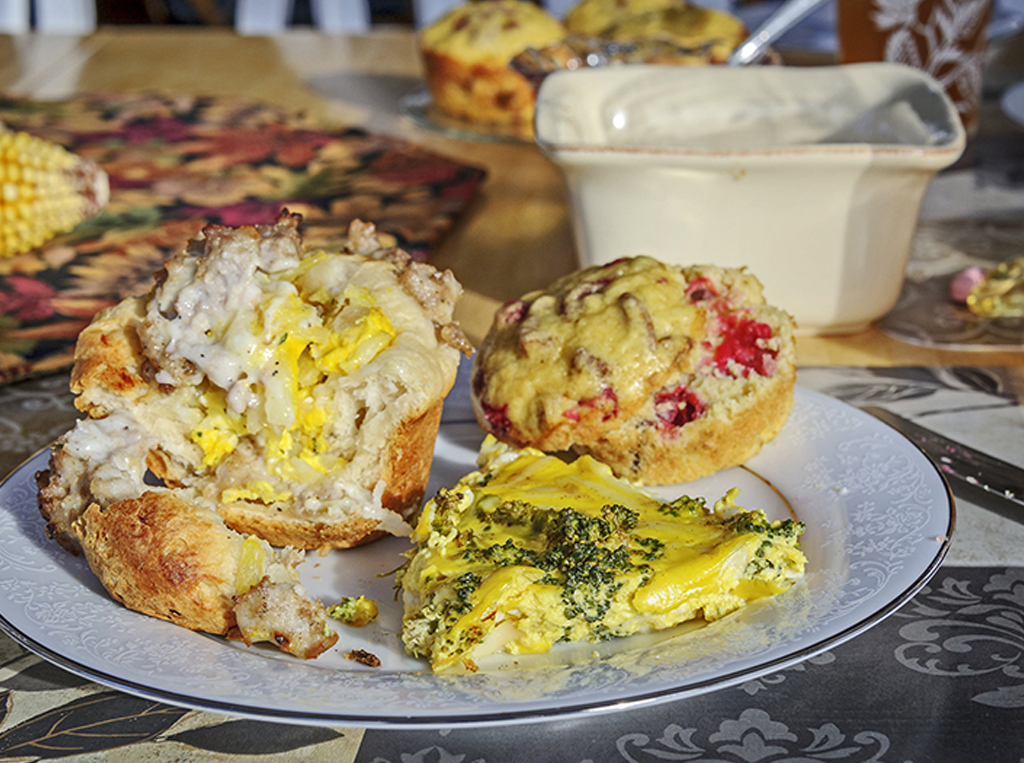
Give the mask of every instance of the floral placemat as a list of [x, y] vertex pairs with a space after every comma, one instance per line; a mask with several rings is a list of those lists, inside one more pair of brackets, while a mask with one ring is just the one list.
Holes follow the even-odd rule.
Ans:
[[369, 221], [418, 258], [425, 259], [477, 191], [485, 172], [399, 139], [356, 129], [328, 129], [301, 114], [260, 103], [220, 98], [153, 94], [92, 94], [61, 101], [35, 101], [0, 97], [0, 122], [58, 143], [96, 162], [110, 175], [111, 202], [99, 216], [50, 241], [34, 253], [0, 260], [0, 384], [70, 366], [76, 336], [98, 310], [149, 288], [153, 273], [208, 222], [237, 225], [273, 222], [283, 207], [303, 215], [302, 231], [308, 245], [329, 248], [344, 239], [350, 221], [357, 218]]

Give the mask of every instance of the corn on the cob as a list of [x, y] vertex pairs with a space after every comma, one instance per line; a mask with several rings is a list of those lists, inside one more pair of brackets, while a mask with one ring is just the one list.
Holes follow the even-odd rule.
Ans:
[[49, 141], [21, 132], [9, 131], [0, 124], [0, 257], [16, 255], [33, 250], [57, 234], [69, 231], [77, 224], [99, 212], [109, 199], [108, 177], [94, 162], [84, 159]]

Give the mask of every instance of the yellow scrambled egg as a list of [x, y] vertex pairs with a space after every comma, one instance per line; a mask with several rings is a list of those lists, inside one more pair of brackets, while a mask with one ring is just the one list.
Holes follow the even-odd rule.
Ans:
[[[305, 258], [296, 269], [265, 276], [261, 285], [268, 297], [254, 313], [213, 329], [221, 343], [245, 358], [241, 368], [257, 402], [236, 413], [228, 403], [230, 392], [207, 382], [197, 401], [205, 416], [190, 436], [203, 452], [203, 466], [215, 467], [235, 450], [241, 438], [251, 434], [258, 439], [273, 473], [283, 479], [310, 482], [338, 465], [328, 456], [323, 431], [329, 416], [313, 391], [329, 375], [350, 374], [372, 361], [393, 342], [396, 331], [367, 288], [349, 285], [336, 296], [321, 288], [305, 292], [300, 277], [329, 255], [319, 253]], [[223, 492], [221, 499], [227, 502], [242, 500], [270, 503], [291, 498], [290, 493], [276, 491], [268, 480], [257, 480]]]
[[512, 654], [543, 652], [560, 642], [594, 641], [663, 629], [695, 618], [718, 619], [750, 601], [786, 590], [803, 572], [806, 561], [797, 544], [804, 525], [793, 520], [769, 522], [761, 510], [747, 511], [735, 504], [735, 489], [709, 509], [703, 499], [684, 496], [666, 503], [615, 477], [606, 466], [586, 456], [568, 464], [534, 449], [514, 450], [488, 437], [480, 453], [480, 470], [465, 476], [453, 490], [442, 490], [424, 509], [413, 537], [418, 546], [397, 576], [405, 597], [403, 640], [409, 654], [427, 658], [436, 671], [460, 663], [475, 670], [474, 657], [497, 648]]

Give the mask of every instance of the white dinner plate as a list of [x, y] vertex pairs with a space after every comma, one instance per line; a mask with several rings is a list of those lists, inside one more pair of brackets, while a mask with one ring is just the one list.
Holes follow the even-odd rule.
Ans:
[[[826, 396], [797, 388], [795, 409], [780, 435], [744, 467], [659, 493], [674, 497], [682, 493], [716, 499], [734, 484], [742, 489], [739, 503], [782, 519], [791, 511], [808, 526], [801, 542], [809, 561], [806, 578], [784, 594], [756, 603], [713, 624], [580, 646], [565, 645], [547, 654], [483, 664], [478, 674], [434, 675], [424, 662], [404, 656], [399, 639], [401, 616], [390, 573], [401, 563], [408, 542], [395, 538], [322, 557], [310, 553], [302, 569], [307, 588], [329, 605], [343, 595], [369, 594], [381, 604], [379, 621], [361, 630], [339, 625], [339, 645], [315, 661], [302, 662], [267, 646], [250, 648], [128, 611], [108, 597], [81, 557], [73, 557], [47, 538], [36, 505], [35, 472], [47, 465], [46, 451], [30, 459], [0, 485], [0, 627], [25, 647], [73, 673], [133, 694], [183, 706], [281, 722], [370, 727], [444, 727], [523, 722], [609, 711], [693, 695], [743, 682], [810, 657], [864, 631], [906, 602], [938, 568], [949, 546], [955, 511], [948, 488], [932, 463], [899, 434], [858, 410]], [[456, 387], [438, 439], [431, 489], [450, 483], [472, 469], [481, 434], [467, 411], [465, 378]], [[358, 648], [375, 653], [383, 664], [373, 669], [346, 659], [347, 651]]]

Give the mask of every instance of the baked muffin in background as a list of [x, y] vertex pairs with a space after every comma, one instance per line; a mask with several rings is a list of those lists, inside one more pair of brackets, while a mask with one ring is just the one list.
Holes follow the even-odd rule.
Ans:
[[508, 65], [515, 56], [530, 47], [543, 47], [564, 38], [565, 29], [561, 22], [542, 8], [526, 0], [480, 0], [461, 4], [422, 31], [420, 43], [427, 83], [434, 106], [449, 115], [471, 124], [507, 127], [524, 136], [532, 136], [535, 95], [533, 84]]
[[569, 34], [599, 36], [615, 24], [635, 16], [652, 11], [675, 6], [685, 6], [685, 0], [582, 0], [569, 10], [565, 18], [565, 25]]
[[778, 434], [792, 407], [795, 376], [793, 321], [786, 313], [765, 303], [758, 279], [742, 270], [705, 266], [677, 267], [641, 255], [581, 270], [501, 307], [475, 359], [471, 389], [475, 414], [484, 430], [517, 447], [531, 446], [548, 452], [568, 450], [586, 453], [609, 465], [617, 476], [650, 484], [672, 484], [688, 481], [742, 463]]
[[708, 63], [724, 63], [732, 53], [747, 37], [746, 27], [740, 19], [730, 14], [712, 9], [680, 3], [625, 18], [604, 29], [603, 36], [619, 42], [632, 42], [658, 40], [672, 43], [681, 47], [703, 52], [703, 56]]

